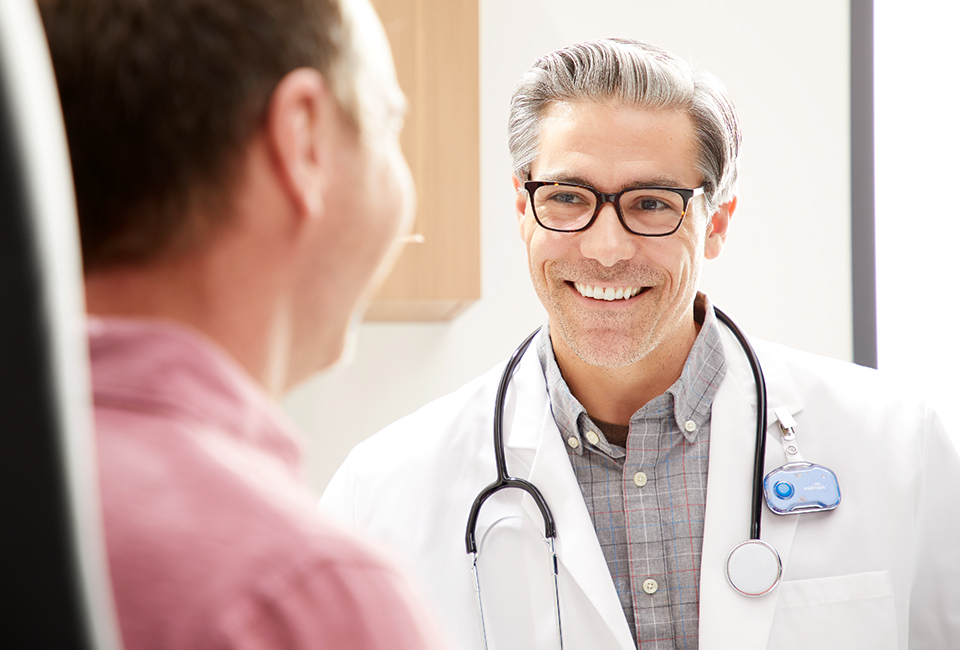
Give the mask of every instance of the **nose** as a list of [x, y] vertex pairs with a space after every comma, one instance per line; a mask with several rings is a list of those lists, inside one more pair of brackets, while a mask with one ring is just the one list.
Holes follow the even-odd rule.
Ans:
[[581, 254], [588, 258], [596, 260], [606, 267], [610, 267], [622, 260], [632, 259], [636, 252], [637, 241], [639, 237], [628, 232], [621, 223], [612, 203], [606, 203], [602, 207], [593, 224], [586, 230], [580, 233], [580, 248]]

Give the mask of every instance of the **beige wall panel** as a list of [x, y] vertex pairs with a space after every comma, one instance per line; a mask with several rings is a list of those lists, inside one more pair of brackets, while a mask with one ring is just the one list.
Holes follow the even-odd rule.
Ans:
[[374, 0], [374, 4], [383, 21], [394, 53], [399, 81], [410, 102], [410, 109], [401, 141], [417, 186], [418, 206], [414, 231], [424, 242], [409, 244], [367, 314], [367, 320], [448, 320], [480, 297], [479, 160], [478, 8], [476, 0]]

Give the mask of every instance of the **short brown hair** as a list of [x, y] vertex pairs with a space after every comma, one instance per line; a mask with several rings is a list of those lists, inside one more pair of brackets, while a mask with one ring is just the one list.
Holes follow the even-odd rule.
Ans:
[[217, 223], [191, 223], [188, 209], [201, 203], [218, 223], [228, 211], [229, 189], [241, 151], [259, 127], [273, 87], [288, 72], [299, 67], [313, 67], [326, 77], [346, 114], [356, 123], [355, 101], [343, 82], [351, 76], [338, 68], [350, 63], [348, 40], [338, 0], [39, 0], [61, 97], [75, 180], [84, 263], [86, 270], [151, 261], [187, 242]]

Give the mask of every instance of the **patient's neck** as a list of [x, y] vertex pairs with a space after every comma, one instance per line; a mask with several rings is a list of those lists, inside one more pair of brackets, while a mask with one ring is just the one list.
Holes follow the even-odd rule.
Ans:
[[219, 271], [216, 264], [202, 256], [188, 257], [141, 266], [127, 266], [89, 272], [85, 276], [87, 311], [92, 315], [107, 317], [140, 318], [170, 320], [197, 330], [214, 341], [238, 361], [267, 392], [277, 397], [284, 392], [285, 377], [277, 377], [278, 358], [285, 363], [290, 351], [276, 349], [275, 342], [288, 340], [289, 336], [275, 336], [277, 327], [285, 327], [285, 319], [279, 317], [269, 289], [263, 285], [264, 278], [248, 282], [241, 271], [231, 277]]

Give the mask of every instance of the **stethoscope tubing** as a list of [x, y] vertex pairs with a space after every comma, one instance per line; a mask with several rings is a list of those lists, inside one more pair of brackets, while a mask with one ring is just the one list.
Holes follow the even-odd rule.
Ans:
[[536, 504], [544, 520], [544, 536], [548, 539], [556, 538], [556, 527], [552, 513], [539, 489], [527, 480], [508, 476], [507, 472], [503, 442], [503, 415], [507, 389], [513, 374], [525, 351], [541, 328], [536, 328], [518, 347], [513, 353], [504, 370], [498, 388], [495, 405], [493, 428], [494, 444], [497, 472], [497, 479], [482, 490], [475, 499], [468, 518], [465, 541], [468, 554], [477, 554], [476, 529], [479, 511], [483, 503], [496, 492], [508, 488], [518, 488], [528, 493]]
[[735, 336], [748, 359], [753, 374], [757, 397], [756, 440], [755, 449], [750, 539], [760, 540], [761, 518], [763, 502], [763, 480], [766, 440], [767, 402], [767, 393], [763, 371], [754, 349], [738, 326], [721, 310], [715, 307], [716, 316]]
[[[495, 493], [505, 488], [518, 488], [528, 493], [536, 504], [544, 520], [544, 538], [551, 539], [556, 538], [556, 526], [552, 513], [539, 489], [531, 482], [507, 475], [503, 437], [503, 415], [507, 389], [513, 374], [523, 355], [541, 328], [537, 328], [518, 346], [509, 359], [501, 377], [496, 397], [493, 426], [494, 445], [497, 473], [497, 479], [482, 490], [473, 502], [467, 524], [465, 541], [468, 554], [477, 554], [476, 529], [480, 508], [487, 499]], [[760, 540], [762, 506], [764, 502], [763, 491], [763, 476], [766, 440], [767, 400], [765, 380], [759, 360], [752, 346], [737, 325], [720, 309], [714, 308], [717, 318], [728, 328], [738, 341], [749, 362], [756, 387], [757, 401], [756, 435], [752, 498], [750, 539]]]

